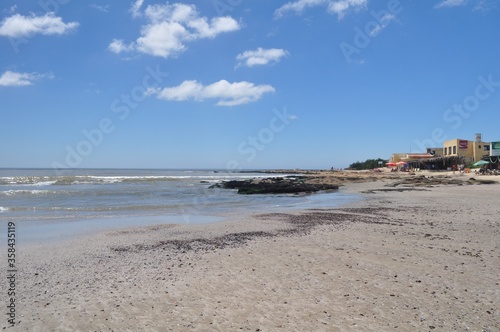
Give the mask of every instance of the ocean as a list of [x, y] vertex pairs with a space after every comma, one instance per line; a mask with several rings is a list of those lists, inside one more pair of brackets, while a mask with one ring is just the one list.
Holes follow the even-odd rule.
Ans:
[[[221, 221], [230, 214], [278, 211], [336, 206], [357, 200], [358, 196], [338, 192], [308, 195], [239, 195], [233, 190], [209, 188], [212, 184], [225, 180], [274, 177], [281, 174], [268, 174], [257, 172], [233, 172], [202, 170], [117, 169], [79, 169], [68, 171], [63, 175], [58, 175], [51, 169], [0, 169], [0, 220], [14, 222], [27, 242], [46, 239], [61, 238], [102, 229], [111, 229], [132, 226], [143, 226], [164, 223], [191, 223], [195, 224]], [[2, 227], [0, 234], [4, 236], [7, 227]]]

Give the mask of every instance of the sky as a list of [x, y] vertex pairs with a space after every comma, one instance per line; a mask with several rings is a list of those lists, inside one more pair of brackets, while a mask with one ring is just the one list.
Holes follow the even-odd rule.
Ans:
[[402, 0], [294, 0], [276, 1], [242, 0], [156, 1], [151, 0], [105, 1], [43, 0], [25, 2], [3, 0], [0, 9], [0, 167], [75, 168], [173, 168], [216, 169], [309, 168], [316, 169], [343, 168], [356, 161], [375, 158], [389, 158], [392, 153], [419, 152], [428, 147], [441, 147], [444, 140], [456, 138], [473, 140], [475, 133], [482, 133], [484, 141], [500, 141], [500, 0], [448, 0], [432, 1]]

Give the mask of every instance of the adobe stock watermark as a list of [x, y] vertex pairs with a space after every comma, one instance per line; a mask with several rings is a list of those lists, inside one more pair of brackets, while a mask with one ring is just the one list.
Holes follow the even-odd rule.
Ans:
[[[250, 163], [254, 161], [258, 158], [258, 154], [263, 151], [274, 141], [276, 137], [286, 129], [297, 117], [288, 113], [287, 108], [284, 106], [282, 110], [274, 109], [268, 123], [254, 134], [248, 136], [239, 143], [236, 147], [236, 151], [240, 158], [229, 160], [226, 164], [225, 171], [230, 174], [240, 172], [243, 168], [242, 163]], [[199, 215], [203, 215], [205, 211], [205, 207], [216, 201], [219, 198], [218, 191], [205, 187], [202, 194], [194, 197], [190, 206], [181, 208], [180, 213], [186, 223], [191, 223], [190, 216]]]
[[[460, 103], [455, 103], [443, 113], [442, 117], [445, 123], [450, 125], [452, 130], [458, 130], [462, 125], [464, 120], [469, 118], [473, 114], [479, 110], [481, 104], [492, 96], [500, 86], [500, 81], [494, 81], [492, 73], [487, 78], [480, 76], [476, 79], [480, 82], [476, 86], [473, 93], [467, 96]], [[420, 151], [426, 151], [427, 148], [441, 146], [443, 142], [449, 139], [444, 128], [440, 127], [436, 127], [431, 133], [430, 137], [422, 140], [416, 138], [415, 143]]]
[[[52, 162], [51, 166], [57, 175], [63, 175], [66, 170], [79, 167], [86, 157], [92, 154], [95, 148], [102, 144], [106, 136], [112, 133], [116, 128], [117, 121], [107, 117], [101, 119], [95, 127], [91, 129], [83, 129], [81, 133], [83, 137], [78, 143], [73, 146], [69, 145], [66, 146], [66, 155], [63, 162], [56, 161]], [[110, 108], [111, 112], [117, 116], [119, 121], [123, 121], [127, 119], [131, 111], [137, 108], [139, 104], [146, 99], [150, 89], [156, 89], [168, 74], [160, 70], [159, 64], [154, 69], [148, 66], [145, 69], [147, 73], [143, 78], [141, 84], [134, 86], [129, 93], [123, 93], [111, 103]]]
[[338, 45], [347, 63], [355, 61], [352, 57], [359, 54], [370, 45], [372, 39], [379, 35], [388, 25], [396, 19], [397, 15], [401, 13], [403, 9], [399, 0], [390, 0], [387, 4], [387, 10], [373, 11], [369, 12], [373, 18], [373, 20], [368, 21], [362, 30], [359, 26], [354, 28], [355, 34], [352, 43], [342, 42]]
[[212, 3], [218, 15], [221, 16], [226, 14], [229, 12], [233, 11], [235, 8], [243, 3], [243, 0], [212, 0]]
[[[36, 14], [44, 13], [45, 14], [57, 14], [62, 6], [68, 4], [71, 0], [39, 0], [37, 3], [42, 10]], [[27, 44], [30, 38], [27, 37], [8, 37], [11, 44], [12, 48], [16, 54], [19, 53], [19, 46], [22, 44]]]
[[[273, 114], [267, 126], [260, 129], [256, 135], [249, 136], [238, 145], [237, 150], [238, 154], [243, 157], [246, 162], [253, 162], [256, 158], [259, 152], [264, 150], [269, 144], [271, 144], [277, 134], [281, 133], [285, 128], [289, 126], [296, 117], [287, 113], [287, 109], [285, 106], [282, 111], [275, 109], [273, 110]], [[226, 164], [226, 168], [229, 172], [241, 170], [241, 165], [239, 161], [235, 160], [231, 160]]]

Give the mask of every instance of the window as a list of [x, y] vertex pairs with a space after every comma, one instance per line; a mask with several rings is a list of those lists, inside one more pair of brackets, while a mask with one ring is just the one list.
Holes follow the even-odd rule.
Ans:
[[445, 147], [443, 152], [446, 157], [447, 154], [447, 147], [446, 149]]
[[490, 151], [490, 146], [489, 145], [485, 145], [484, 147], [484, 151]]
[[453, 154], [456, 154], [456, 146], [453, 146]]

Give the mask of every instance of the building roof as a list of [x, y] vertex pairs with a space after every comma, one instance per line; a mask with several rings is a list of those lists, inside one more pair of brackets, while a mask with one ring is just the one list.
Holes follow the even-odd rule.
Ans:
[[404, 159], [413, 160], [418, 159], [422, 159], [431, 158], [435, 157], [435, 156], [429, 153], [408, 153], [406, 156], [406, 158], [401, 158]]

